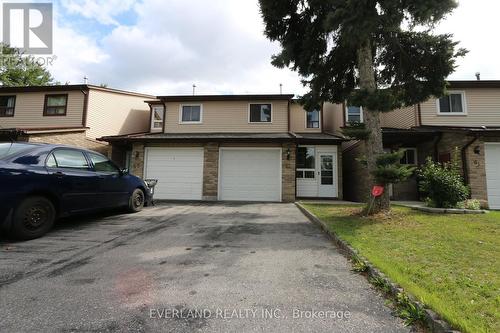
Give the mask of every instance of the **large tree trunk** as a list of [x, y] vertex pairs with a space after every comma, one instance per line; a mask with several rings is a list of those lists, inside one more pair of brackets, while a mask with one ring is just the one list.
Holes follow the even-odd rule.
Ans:
[[[363, 117], [366, 128], [371, 132], [365, 143], [366, 147], [366, 157], [369, 176], [369, 182], [371, 186], [376, 185], [372, 174], [376, 167], [376, 157], [383, 153], [383, 145], [381, 128], [380, 123], [380, 112], [376, 110], [370, 110], [363, 106]], [[358, 66], [360, 81], [360, 88], [373, 93], [376, 89], [374, 66], [372, 54], [371, 44], [368, 39], [358, 50]], [[384, 194], [375, 201], [370, 213], [377, 213], [383, 211], [388, 211], [390, 208], [390, 203], [388, 190], [388, 186], [385, 186]], [[371, 198], [368, 203], [370, 206]]]

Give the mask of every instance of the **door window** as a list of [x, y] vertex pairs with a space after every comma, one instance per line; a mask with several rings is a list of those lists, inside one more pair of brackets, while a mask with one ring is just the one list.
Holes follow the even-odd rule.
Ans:
[[[53, 152], [53, 156], [56, 164], [58, 168], [82, 169], [88, 169], [89, 167], [88, 163], [83, 153], [83, 152], [76, 150], [64, 149], [60, 149]], [[55, 162], [51, 160], [50, 156], [46, 164]]]
[[333, 185], [333, 157], [330, 155], [322, 155], [321, 158], [321, 185]]
[[92, 153], [89, 153], [89, 156], [94, 166], [94, 170], [97, 172], [101, 172], [108, 173], [118, 174], [119, 172], [115, 165], [108, 159], [105, 157], [101, 155]]

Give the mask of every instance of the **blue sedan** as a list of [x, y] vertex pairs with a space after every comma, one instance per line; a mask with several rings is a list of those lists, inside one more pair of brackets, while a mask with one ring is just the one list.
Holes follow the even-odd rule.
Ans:
[[12, 143], [0, 143], [0, 227], [19, 239], [32, 239], [42, 236], [52, 228], [57, 218], [98, 210], [121, 207], [127, 208], [131, 212], [138, 212], [152, 200], [150, 190], [143, 180], [130, 174], [125, 170], [121, 170], [111, 161], [103, 155], [92, 151], [60, 145], [14, 142]]

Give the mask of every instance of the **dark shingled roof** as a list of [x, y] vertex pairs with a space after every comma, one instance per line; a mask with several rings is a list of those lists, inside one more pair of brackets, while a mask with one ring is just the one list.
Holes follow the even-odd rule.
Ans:
[[330, 134], [314, 133], [301, 134], [291, 133], [140, 133], [138, 134], [112, 136], [107, 136], [97, 139], [101, 141], [114, 142], [119, 142], [146, 141], [150, 142], [173, 141], [189, 142], [224, 141], [249, 142], [254, 141], [277, 142], [291, 142], [289, 141], [302, 142], [306, 141], [323, 142], [333, 144], [338, 144], [347, 139]]

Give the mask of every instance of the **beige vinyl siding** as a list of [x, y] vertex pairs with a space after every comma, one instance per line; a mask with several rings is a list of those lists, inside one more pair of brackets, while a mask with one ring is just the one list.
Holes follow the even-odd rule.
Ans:
[[104, 136], [119, 135], [142, 132], [148, 132], [150, 127], [150, 111], [149, 107], [144, 101], [149, 98], [146, 96], [138, 96], [123, 94], [92, 89], [90, 90], [87, 121], [86, 126], [90, 128], [87, 132], [87, 138], [94, 139]]
[[[288, 101], [215, 101], [186, 103], [174, 102], [166, 103], [166, 117], [165, 132], [170, 133], [204, 133], [211, 132], [215, 133], [248, 132], [252, 133], [275, 132], [288, 132]], [[272, 123], [249, 123], [249, 103], [272, 103]], [[179, 124], [180, 104], [193, 105], [191, 104], [202, 104], [202, 123], [192, 124]]]
[[[0, 126], [4, 128], [30, 128], [53, 127], [77, 127], [82, 126], [82, 121], [84, 101], [84, 94], [80, 91], [60, 91], [51, 93], [35, 92], [9, 93], [2, 93], [0, 96], [16, 96], [14, 117], [0, 117]], [[43, 116], [45, 97], [47, 94], [68, 94], [67, 108], [67, 112], [65, 116]]]
[[404, 108], [399, 109], [389, 112], [385, 113], [381, 113], [380, 118], [382, 127], [393, 128], [398, 128], [407, 129], [418, 125], [417, 116], [417, 106], [411, 106]]
[[500, 89], [488, 88], [471, 88], [467, 89], [449, 89], [452, 91], [464, 91], [467, 108], [467, 115], [437, 115], [437, 100], [433, 98], [421, 104], [421, 111], [422, 125], [447, 126], [467, 126], [471, 127], [476, 126], [500, 126]]
[[307, 128], [306, 119], [306, 114], [307, 114], [302, 105], [295, 103], [290, 103], [290, 128], [291, 132], [302, 133], [321, 133], [321, 113], [320, 116], [320, 128]]
[[323, 120], [324, 122], [323, 127], [325, 132], [335, 133], [339, 133], [342, 126], [344, 126], [344, 110], [342, 104], [335, 104], [327, 102], [323, 104]]

